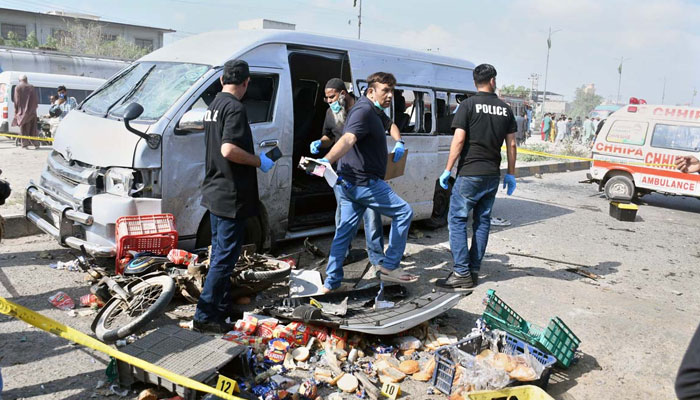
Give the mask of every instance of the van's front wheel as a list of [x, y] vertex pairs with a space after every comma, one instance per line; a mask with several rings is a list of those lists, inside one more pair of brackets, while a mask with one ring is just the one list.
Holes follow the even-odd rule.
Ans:
[[604, 191], [605, 195], [608, 200], [615, 200], [630, 201], [634, 197], [635, 191], [635, 186], [633, 180], [629, 177], [625, 175], [617, 175], [612, 177], [606, 182]]

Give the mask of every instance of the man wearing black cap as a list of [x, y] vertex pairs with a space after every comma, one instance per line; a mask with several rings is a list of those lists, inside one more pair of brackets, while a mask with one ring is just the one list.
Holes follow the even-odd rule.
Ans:
[[[355, 105], [356, 99], [354, 95], [348, 92], [343, 80], [339, 78], [332, 78], [326, 83], [324, 100], [329, 104], [323, 126], [321, 139], [313, 141], [310, 145], [310, 152], [315, 155], [321, 153], [321, 149], [329, 148], [343, 135], [346, 119], [349, 111]], [[382, 265], [385, 255], [381, 216], [376, 210], [366, 209], [363, 218], [367, 250], [370, 262], [374, 266]], [[389, 131], [396, 144], [394, 150], [395, 155], [394, 160], [398, 162], [404, 153], [404, 144], [398, 128], [384, 112], [377, 109], [377, 115], [381, 118], [385, 129]], [[340, 207], [337, 206], [335, 218], [336, 227], [340, 225]], [[334, 191], [337, 204], [341, 203], [338, 195], [338, 191]]]
[[[481, 263], [484, 256], [488, 240], [492, 207], [497, 193], [500, 175], [501, 147], [505, 140], [507, 147], [508, 171], [503, 180], [503, 187], [507, 187], [507, 195], [511, 195], [517, 186], [514, 175], [516, 158], [516, 140], [517, 124], [511, 108], [495, 94], [497, 73], [494, 67], [488, 64], [481, 64], [474, 69], [473, 76], [478, 93], [461, 102], [452, 124], [454, 132], [446, 167], [439, 179], [440, 186], [447, 190], [452, 168], [459, 158], [457, 177], [452, 190], [448, 220], [450, 247], [454, 261], [453, 271], [447, 278], [437, 282], [438, 286], [455, 290], [468, 289], [476, 286]], [[473, 210], [473, 232], [471, 246], [468, 246], [467, 223], [470, 210]]]
[[252, 135], [244, 105], [240, 101], [246, 92], [250, 79], [249, 65], [243, 60], [232, 60], [225, 63], [223, 74], [220, 80], [223, 87], [209, 107], [204, 118], [206, 155], [205, 162], [206, 173], [202, 186], [202, 205], [209, 210], [212, 234], [212, 245], [209, 270], [196, 310], [193, 323], [193, 329], [216, 332], [225, 332], [230, 330], [226, 320], [231, 304], [231, 273], [239, 257], [244, 238], [244, 228], [246, 219], [258, 214], [258, 192], [256, 167], [267, 173], [275, 163], [264, 154], [255, 155]]

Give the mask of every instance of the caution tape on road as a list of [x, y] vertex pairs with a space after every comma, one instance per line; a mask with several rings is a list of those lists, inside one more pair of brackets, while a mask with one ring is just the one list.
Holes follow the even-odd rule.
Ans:
[[[605, 160], [596, 160], [592, 158], [566, 155], [555, 154], [538, 151], [522, 148], [517, 148], [517, 152], [521, 154], [527, 154], [540, 156], [550, 158], [573, 160], [586, 161], [590, 162], [597, 161], [607, 161]], [[609, 161], [617, 164], [621, 164], [635, 166], [647, 166], [654, 167], [675, 168], [674, 164], [655, 163], [651, 163], [628, 161], [624, 161], [614, 160], [616, 161]], [[506, 150], [505, 145], [500, 149]]]
[[122, 352], [94, 338], [31, 310], [0, 297], [0, 313], [14, 317], [45, 331], [100, 352], [157, 375], [177, 384], [201, 392], [210, 393], [223, 399], [232, 400], [244, 400], [239, 397], [228, 394], [209, 386], [145, 361]]
[[55, 138], [46, 138], [30, 136], [17, 135], [6, 133], [0, 133], [0, 136], [9, 137], [7, 138], [23, 139], [27, 139], [40, 141], [53, 142]]

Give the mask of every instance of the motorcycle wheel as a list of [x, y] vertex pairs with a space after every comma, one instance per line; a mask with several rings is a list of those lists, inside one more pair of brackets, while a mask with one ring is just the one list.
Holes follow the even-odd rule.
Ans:
[[287, 278], [291, 271], [291, 266], [289, 263], [279, 260], [267, 260], [266, 265], [275, 265], [274, 269], [265, 270], [245, 269], [241, 271], [237, 278], [238, 282], [254, 282], [258, 281], [277, 282], [281, 281]]
[[165, 274], [148, 278], [125, 288], [130, 296], [131, 300], [128, 304], [115, 295], [97, 316], [92, 328], [97, 338], [107, 343], [111, 343], [137, 332], [152, 320], [162, 314], [174, 295], [175, 287], [173, 279]]

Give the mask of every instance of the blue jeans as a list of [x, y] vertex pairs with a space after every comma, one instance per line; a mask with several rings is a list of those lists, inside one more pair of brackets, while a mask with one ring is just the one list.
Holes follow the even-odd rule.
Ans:
[[[363, 212], [364, 230], [367, 250], [370, 261], [372, 265], [381, 265], [385, 256], [384, 251], [383, 229], [381, 215], [375, 210], [370, 209]], [[338, 205], [336, 209], [335, 220], [336, 228], [340, 225], [341, 218], [340, 197], [340, 193], [342, 189], [341, 185], [335, 185], [334, 190], [335, 197]], [[354, 239], [356, 232], [352, 236]]]
[[212, 236], [212, 247], [209, 267], [203, 289], [197, 304], [194, 320], [203, 323], [224, 323], [228, 315], [232, 301], [231, 296], [231, 275], [240, 255], [244, 237], [245, 220], [220, 217], [210, 213]]
[[[454, 261], [454, 271], [458, 274], [463, 276], [473, 272], [479, 271], [488, 241], [491, 214], [497, 191], [500, 177], [496, 176], [458, 176], [452, 190], [448, 220], [450, 246]], [[468, 236], [467, 229], [469, 210], [473, 210], [473, 232], [471, 248], [467, 245]]]
[[356, 233], [360, 218], [368, 208], [392, 219], [389, 243], [384, 259], [381, 265], [385, 268], [391, 270], [398, 268], [405, 248], [413, 212], [409, 204], [398, 196], [384, 180], [371, 180], [367, 186], [349, 185], [337, 185], [341, 215], [340, 223], [336, 227], [336, 232], [332, 243], [326, 272], [327, 276], [324, 285], [327, 289], [335, 289], [339, 287], [343, 278], [343, 270], [342, 266], [350, 243]]

